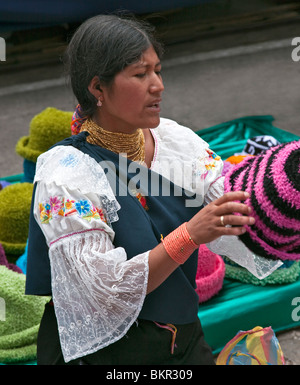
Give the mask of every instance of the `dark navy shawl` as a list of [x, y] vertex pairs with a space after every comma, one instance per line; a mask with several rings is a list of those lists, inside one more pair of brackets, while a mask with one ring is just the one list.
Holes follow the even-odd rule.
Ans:
[[[124, 248], [127, 254], [128, 259], [152, 249], [161, 242], [161, 236], [165, 236], [196, 214], [202, 208], [195, 204], [197, 198], [158, 174], [125, 158], [120, 166], [118, 154], [88, 143], [86, 139], [86, 133], [82, 133], [64, 140], [56, 145], [71, 145], [92, 157], [103, 167], [121, 208], [118, 212], [119, 220], [111, 224], [115, 233], [114, 246]], [[198, 297], [195, 291], [195, 278], [197, 266], [198, 253], [197, 249], [186, 262], [175, 270], [159, 287], [146, 296], [139, 318], [161, 322], [183, 324], [193, 322], [197, 319], [198, 305]], [[51, 276], [47, 245], [43, 234], [32, 213], [32, 207], [30, 220], [26, 282], [26, 294], [41, 295], [51, 295]], [[132, 186], [136, 186], [146, 199], [147, 211], [132, 192]]]

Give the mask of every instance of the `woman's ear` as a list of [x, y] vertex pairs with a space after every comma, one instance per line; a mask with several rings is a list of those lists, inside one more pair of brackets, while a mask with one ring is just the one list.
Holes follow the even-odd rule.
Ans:
[[103, 93], [100, 86], [100, 80], [98, 76], [95, 76], [91, 81], [88, 87], [89, 92], [94, 96], [97, 100], [102, 99], [102, 95]]

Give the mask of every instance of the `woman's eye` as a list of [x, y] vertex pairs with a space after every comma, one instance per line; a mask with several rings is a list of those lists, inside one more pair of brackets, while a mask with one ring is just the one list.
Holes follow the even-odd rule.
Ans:
[[139, 78], [143, 78], [146, 74], [147, 73], [139, 73], [135, 75], [135, 76]]

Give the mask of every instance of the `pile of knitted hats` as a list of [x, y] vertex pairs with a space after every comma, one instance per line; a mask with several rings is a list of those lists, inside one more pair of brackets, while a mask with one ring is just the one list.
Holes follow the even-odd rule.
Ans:
[[18, 183], [10, 183], [4, 180], [0, 181], [0, 363], [18, 363], [31, 361], [36, 359], [36, 348], [37, 334], [45, 303], [49, 301], [49, 298], [25, 295], [25, 277], [26, 269], [20, 268], [18, 262], [25, 254], [29, 228], [30, 211], [33, 189], [33, 181], [37, 157], [59, 141], [71, 135], [71, 124], [72, 113], [58, 110], [54, 108], [47, 108], [32, 119], [30, 126], [30, 135], [19, 140], [16, 146], [16, 152], [24, 158], [24, 179]]
[[29, 135], [20, 138], [16, 145], [16, 152], [25, 159], [23, 161], [24, 177], [22, 181], [27, 182], [32, 182], [35, 172], [36, 161], [39, 155], [48, 150], [51, 146], [67, 137], [71, 136], [71, 125], [72, 113], [67, 111], [62, 111], [52, 107], [49, 107], [38, 114], [31, 120], [30, 125]]
[[269, 276], [261, 280], [257, 279], [245, 269], [240, 267], [225, 257], [226, 269], [226, 277], [258, 285], [291, 283], [299, 279], [300, 273], [300, 140], [281, 144], [273, 140], [269, 146], [261, 149], [261, 142], [258, 147], [253, 139], [248, 146], [251, 150], [247, 157], [245, 153], [227, 159], [231, 166], [226, 165], [225, 178], [225, 192], [242, 190], [250, 192], [250, 197], [245, 201], [251, 208], [256, 221], [255, 225], [247, 227], [246, 233], [240, 236], [240, 240], [254, 253], [265, 258], [282, 260], [283, 265]]
[[33, 361], [36, 357], [36, 343], [38, 330], [45, 304], [49, 299], [44, 297], [24, 296], [25, 288], [25, 276], [17, 266], [8, 262], [3, 246], [0, 244], [0, 341], [0, 363], [13, 363]]

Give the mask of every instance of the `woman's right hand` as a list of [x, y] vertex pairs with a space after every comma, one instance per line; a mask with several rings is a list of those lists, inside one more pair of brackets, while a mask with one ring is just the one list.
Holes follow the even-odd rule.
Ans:
[[[187, 229], [193, 241], [198, 244], [208, 243], [223, 235], [235, 235], [237, 236], [243, 234], [246, 230], [244, 226], [247, 225], [251, 225], [255, 223], [255, 219], [250, 216], [251, 210], [247, 205], [240, 202], [247, 199], [249, 196], [248, 192], [239, 191], [235, 192], [228, 192], [221, 197], [210, 203], [199, 211], [191, 220], [187, 222]], [[242, 214], [237, 216], [235, 213]]]

